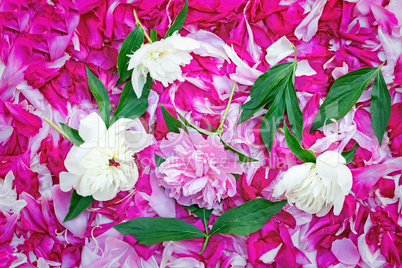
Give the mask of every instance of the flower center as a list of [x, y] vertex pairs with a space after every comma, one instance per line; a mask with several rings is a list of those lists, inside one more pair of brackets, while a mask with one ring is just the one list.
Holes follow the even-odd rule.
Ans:
[[109, 160], [109, 166], [112, 166], [116, 167], [120, 166], [120, 164], [114, 160], [114, 158], [110, 159]]

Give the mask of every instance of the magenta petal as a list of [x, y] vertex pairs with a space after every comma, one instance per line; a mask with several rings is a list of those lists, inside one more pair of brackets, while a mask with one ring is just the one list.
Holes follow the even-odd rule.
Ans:
[[42, 127], [42, 120], [37, 116], [29, 112], [25, 109], [24, 108], [22, 104], [12, 104], [7, 102], [5, 105], [13, 117], [15, 126], [16, 126], [19, 131], [20, 132], [25, 135], [25, 136], [30, 137], [38, 133], [40, 128]]

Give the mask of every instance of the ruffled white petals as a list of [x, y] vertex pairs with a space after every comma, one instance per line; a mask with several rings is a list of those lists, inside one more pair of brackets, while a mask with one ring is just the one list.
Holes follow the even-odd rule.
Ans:
[[345, 197], [351, 190], [353, 181], [351, 172], [346, 165], [346, 161], [339, 153], [332, 151], [327, 151], [317, 157], [316, 164], [312, 163], [306, 163], [292, 167], [285, 174], [283, 178], [277, 185], [274, 190], [273, 196], [277, 197], [284, 194], [289, 203], [293, 203], [299, 209], [307, 212], [311, 214], [316, 214], [320, 217], [325, 215], [333, 208], [334, 215], [339, 215], [343, 207]]
[[[60, 173], [60, 189], [63, 191], [69, 191], [73, 188], [82, 196], [87, 196], [91, 195], [97, 200], [102, 201], [106, 201], [114, 198], [119, 191], [126, 191], [132, 189], [137, 181], [139, 176], [138, 169], [133, 159], [133, 155], [151, 144], [151, 136], [143, 131], [143, 128], [136, 125], [141, 124], [139, 120], [120, 119], [107, 129], [100, 117], [95, 112], [81, 121], [80, 130], [85, 130], [94, 133], [85, 133], [83, 138], [85, 142], [79, 147], [75, 146], [71, 149], [66, 158], [65, 165], [68, 171]], [[90, 127], [95, 125], [103, 125], [96, 129]], [[130, 131], [129, 128], [140, 129], [136, 131]]]
[[161, 82], [166, 87], [169, 83], [173, 83], [175, 80], [184, 81], [182, 75], [181, 66], [184, 66], [190, 63], [192, 59], [191, 52], [200, 47], [200, 43], [193, 39], [180, 36], [177, 32], [165, 39], [156, 42], [144, 44], [133, 55], [126, 55], [131, 58], [129, 61], [128, 70], [134, 69], [131, 79], [134, 91], [138, 98], [142, 96], [143, 87], [145, 84], [148, 72], [153, 79]]

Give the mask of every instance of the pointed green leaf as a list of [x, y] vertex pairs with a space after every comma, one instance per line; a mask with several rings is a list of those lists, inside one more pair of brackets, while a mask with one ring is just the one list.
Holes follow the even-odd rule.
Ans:
[[170, 36], [175, 32], [181, 30], [185, 22], [188, 10], [188, 0], [186, 0], [186, 1], [183, 7], [179, 13], [171, 26], [166, 33], [164, 38], [166, 38]]
[[172, 115], [161, 105], [160, 108], [161, 106], [162, 113], [167, 127], [170, 132], [180, 133], [180, 128], [188, 132], [187, 127], [181, 122]]
[[284, 124], [284, 126], [285, 138], [288, 146], [291, 151], [296, 157], [304, 162], [311, 162], [315, 163], [316, 159], [315, 155], [313, 151], [302, 148], [301, 144], [295, 136], [291, 134], [286, 124]]
[[150, 37], [152, 42], [156, 42], [157, 40], [157, 31], [155, 29], [151, 29], [150, 32]]
[[94, 200], [92, 196], [88, 196], [84, 197], [79, 195], [76, 191], [77, 190], [73, 190], [72, 197], [71, 197], [69, 210], [63, 222], [65, 222], [71, 220], [75, 218], [89, 206]]
[[223, 143], [225, 149], [228, 150], [232, 151], [238, 155], [239, 157], [239, 161], [242, 162], [258, 162], [259, 160], [252, 158], [238, 151], [227, 143], [221, 138], [221, 142]]
[[265, 105], [269, 104], [269, 105], [271, 104], [273, 99], [274, 99], [274, 96], [268, 100], [263, 102], [257, 107], [253, 109], [246, 109], [242, 110], [238, 121], [237, 124], [238, 125], [239, 125], [246, 121], [250, 118], [258, 111], [264, 107]]
[[180, 114], [181, 113], [176, 112], [179, 117], [186, 126], [193, 128], [198, 131], [198, 132], [202, 134], [209, 135], [214, 134], [201, 128], [193, 124], [184, 118], [185, 117]]
[[288, 117], [289, 122], [292, 130], [298, 140], [301, 141], [303, 130], [303, 115], [300, 109], [294, 85], [292, 79], [289, 79], [287, 85], [285, 89], [285, 95], [286, 109]]
[[381, 145], [384, 133], [390, 119], [391, 109], [391, 97], [386, 84], [380, 69], [377, 74], [372, 88], [372, 92], [370, 108], [372, 124], [374, 132], [378, 140], [380, 145]]
[[62, 123], [59, 123], [61, 126], [63, 130], [67, 135], [68, 137], [75, 145], [80, 146], [84, 141], [80, 136], [78, 130], [74, 129], [67, 125]]
[[158, 155], [156, 154], [154, 154], [155, 158], [155, 162], [157, 167], [159, 167], [164, 161], [165, 163], [165, 159], [164, 159]]
[[116, 110], [112, 117], [111, 124], [112, 124], [116, 121], [121, 118], [135, 119], [143, 115], [148, 107], [148, 98], [152, 85], [152, 79], [148, 73], [146, 84], [144, 86], [143, 92], [140, 98], [137, 97], [133, 89], [131, 81], [128, 81], [125, 85], [121, 94], [119, 102]]
[[100, 116], [104, 122], [107, 128], [109, 127], [110, 116], [111, 112], [110, 101], [108, 93], [105, 87], [101, 81], [91, 72], [87, 66], [86, 67], [86, 71], [89, 89], [94, 96], [97, 101], [98, 105], [99, 111]]
[[[287, 63], [283, 63], [270, 68], [267, 72], [261, 75], [255, 82], [252, 87], [250, 91], [250, 95], [251, 99], [246, 103], [241, 106], [241, 109], [246, 110], [254, 110], [259, 107], [261, 108], [269, 102], [273, 101], [276, 96], [281, 88], [283, 84], [287, 82], [288, 78], [292, 76], [294, 67], [294, 62], [289, 62]], [[244, 116], [243, 122], [247, 120], [251, 115], [248, 118]]]
[[277, 202], [272, 202], [266, 199], [260, 198], [251, 200], [244, 204], [237, 207], [231, 209], [222, 214], [222, 216], [218, 218], [212, 228], [210, 235], [218, 233], [233, 234], [242, 236], [244, 235], [248, 235], [260, 229], [277, 213], [278, 213], [287, 202], [284, 200]]
[[201, 219], [203, 223], [206, 230], [208, 229], [208, 223], [210, 216], [211, 215], [213, 210], [208, 210], [205, 208], [201, 208], [196, 205], [193, 205], [189, 206], [183, 206], [186, 208], [191, 211]]
[[358, 147], [358, 146], [357, 142], [351, 150], [342, 152], [341, 156], [342, 155], [345, 159], [346, 161], [346, 164], [348, 164], [352, 162], [354, 158], [355, 153]]
[[277, 130], [279, 125], [282, 121], [285, 109], [284, 90], [285, 84], [283, 84], [272, 105], [271, 104], [267, 113], [264, 117], [261, 123], [260, 128], [260, 133], [266, 147], [269, 153], [271, 152], [273, 141]]
[[184, 221], [174, 218], [149, 218], [141, 217], [139, 218], [135, 218], [129, 221], [113, 226], [116, 230], [125, 235], [132, 235], [140, 243], [144, 243], [145, 245], [149, 245], [165, 241], [177, 241], [195, 238], [201, 238], [207, 236], [202, 231], [193, 225]]
[[144, 33], [141, 27], [135, 27], [126, 38], [123, 43], [120, 50], [119, 55], [118, 53], [117, 63], [119, 78], [115, 85], [121, 84], [129, 78], [133, 70], [127, 70], [128, 67], [128, 63], [130, 59], [127, 55], [132, 54], [141, 47], [144, 42]]
[[370, 83], [374, 77], [377, 70], [377, 68], [370, 67], [359, 69], [342, 76], [337, 79], [332, 86], [324, 102], [321, 106], [318, 113], [315, 118], [310, 131], [323, 126], [327, 119], [340, 119], [346, 115], [356, 103], [362, 94], [364, 90]]

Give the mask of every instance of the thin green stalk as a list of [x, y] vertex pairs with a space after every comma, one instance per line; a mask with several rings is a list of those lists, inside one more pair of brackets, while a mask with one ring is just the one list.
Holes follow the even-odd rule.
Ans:
[[48, 123], [57, 131], [66, 138], [71, 141], [67, 135], [63, 130], [58, 127], [52, 122], [47, 118], [43, 116], [41, 117]]
[[135, 19], [136, 25], [142, 28], [143, 31], [145, 36], [149, 43], [153, 43], [150, 37], [145, 30], [145, 29], [141, 23], [137, 15], [135, 10], [133, 10], [133, 12]]
[[381, 69], [383, 66], [383, 65], [387, 63], [387, 60], [385, 61], [377, 68], [377, 73], [380, 69], [381, 71]]
[[210, 235], [207, 235], [205, 238], [203, 246], [200, 252], [198, 253], [201, 254], [205, 251], [205, 250], [210, 237]]
[[227, 115], [228, 111], [229, 111], [229, 107], [231, 103], [233, 97], [236, 84], [236, 81], [233, 85], [229, 98], [226, 108], [220, 122], [220, 124], [216, 132], [217, 132], [220, 137], [223, 131], [223, 125]]
[[290, 47], [293, 48], [294, 52], [295, 52], [295, 56], [294, 63], [298, 62], [297, 61], [297, 50], [293, 44], [291, 42]]

